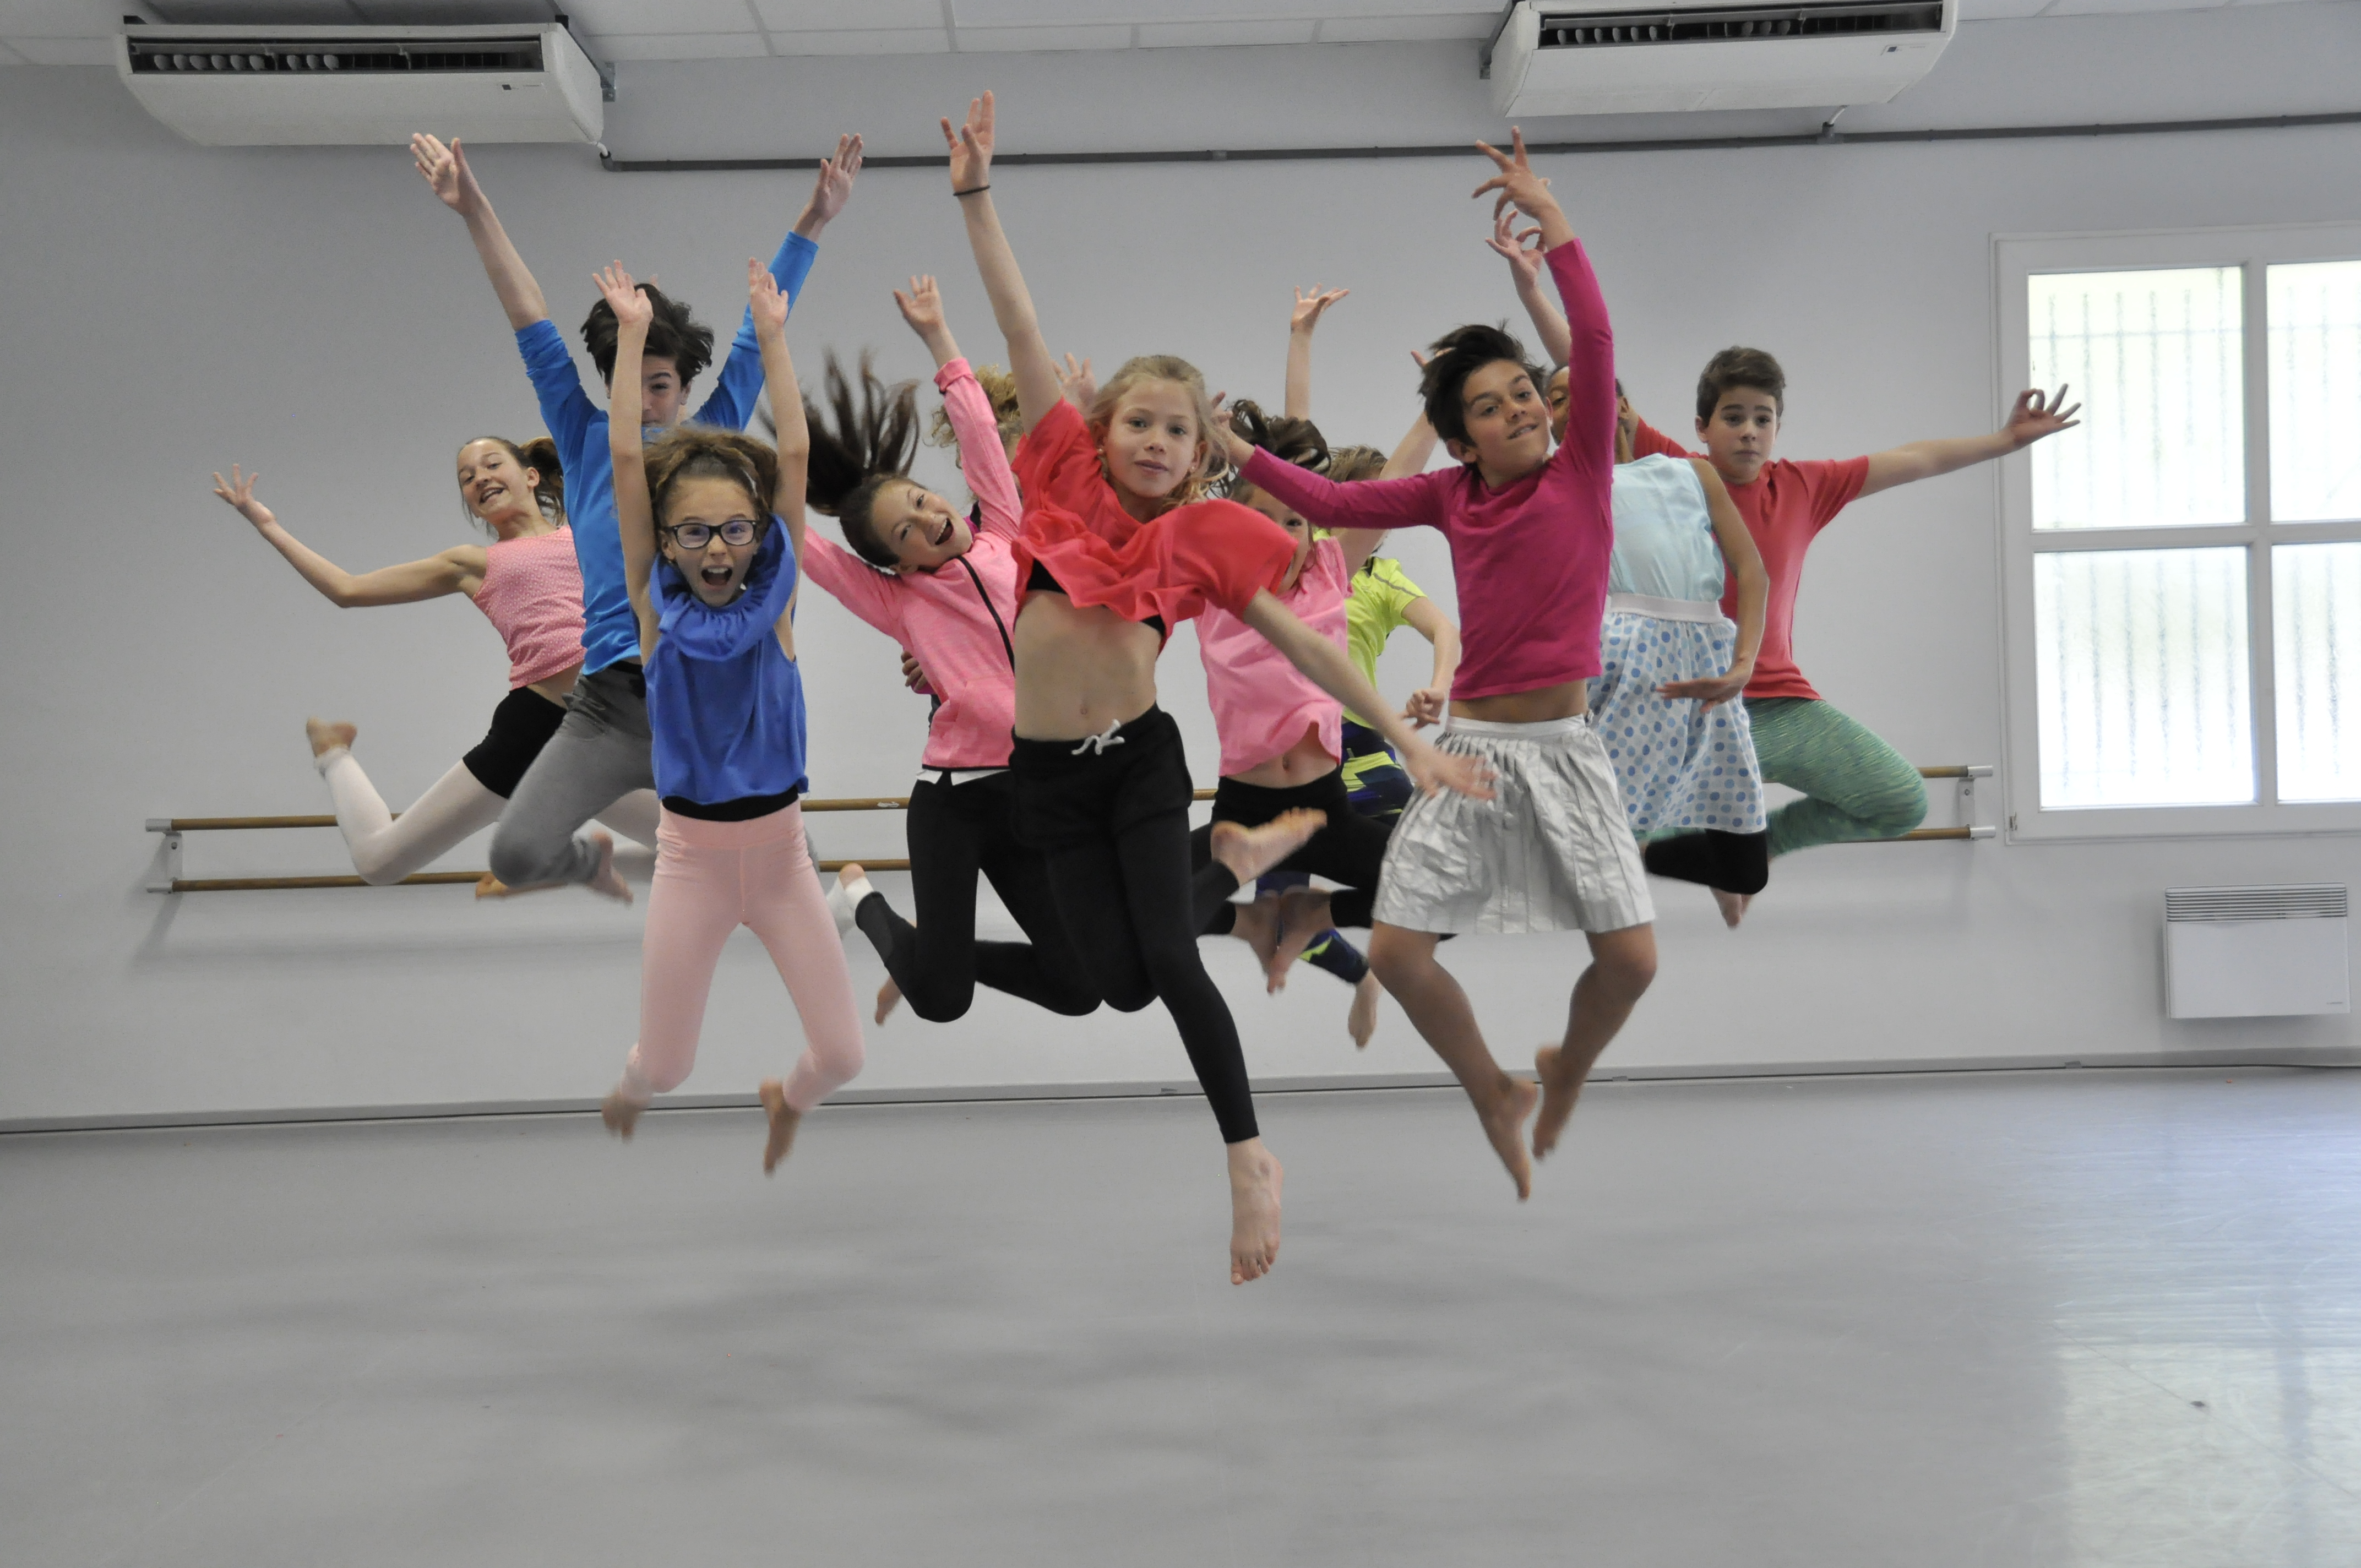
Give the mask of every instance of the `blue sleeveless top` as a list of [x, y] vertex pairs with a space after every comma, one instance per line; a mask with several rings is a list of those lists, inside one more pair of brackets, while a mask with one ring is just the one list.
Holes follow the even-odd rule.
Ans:
[[1608, 591], [1687, 601], [1719, 601], [1724, 592], [1724, 565], [1701, 482], [1689, 459], [1658, 455], [1614, 466], [1612, 496], [1614, 535]]
[[806, 713], [798, 668], [780, 648], [774, 627], [798, 580], [785, 523], [774, 513], [740, 596], [729, 606], [713, 608], [700, 600], [675, 567], [659, 558], [654, 569], [659, 605], [659, 636], [645, 672], [654, 777], [659, 796], [706, 806], [785, 794], [806, 787]]

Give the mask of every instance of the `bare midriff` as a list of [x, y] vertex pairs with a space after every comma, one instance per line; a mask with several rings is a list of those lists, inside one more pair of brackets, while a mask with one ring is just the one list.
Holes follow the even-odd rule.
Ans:
[[1081, 740], [1137, 718], [1156, 703], [1155, 666], [1162, 641], [1154, 628], [1125, 620], [1104, 607], [1076, 607], [1062, 594], [1037, 591], [1027, 594], [1013, 631], [1016, 674], [1015, 732], [1024, 740]]
[[1544, 722], [1584, 714], [1587, 707], [1587, 683], [1580, 679], [1543, 687], [1467, 699], [1454, 699], [1449, 706], [1452, 716], [1482, 722], [1518, 723]]
[[1320, 743], [1317, 726], [1308, 726], [1304, 735], [1289, 751], [1245, 771], [1230, 776], [1243, 784], [1272, 789], [1291, 788], [1315, 781], [1337, 770], [1340, 762]]

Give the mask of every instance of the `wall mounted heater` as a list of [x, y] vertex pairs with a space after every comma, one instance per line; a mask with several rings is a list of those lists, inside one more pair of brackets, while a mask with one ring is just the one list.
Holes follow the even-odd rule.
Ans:
[[2169, 889], [2165, 896], [2168, 1013], [2173, 1018], [2241, 1017], [2349, 1013], [2348, 889], [2339, 884], [2307, 885]]
[[1786, 5], [1734, 5], [1728, 0], [1521, 0], [1507, 16], [1492, 45], [1488, 71], [1495, 104], [1504, 116], [1816, 107], [1888, 102], [1926, 74], [1957, 32], [1959, 0], [1789, 0]]
[[117, 38], [117, 74], [150, 115], [192, 141], [209, 146], [404, 145], [415, 130], [477, 142], [596, 142], [604, 126], [600, 70], [562, 26], [528, 24], [444, 27], [128, 26]]

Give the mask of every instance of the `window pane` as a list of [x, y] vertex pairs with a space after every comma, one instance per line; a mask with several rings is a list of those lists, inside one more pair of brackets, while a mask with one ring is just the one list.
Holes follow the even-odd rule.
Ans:
[[2036, 275], [2028, 279], [2031, 375], [2035, 384], [2054, 389], [2063, 382], [2082, 407], [2081, 428], [2036, 445], [2031, 452], [2034, 525], [2037, 530], [2235, 524], [2246, 521], [2242, 340], [2242, 273], [2235, 268]]
[[2268, 270], [2272, 515], [2278, 522], [2361, 519], [2361, 432], [2356, 432], [2355, 414], [2361, 407], [2361, 260], [2272, 266]]
[[2275, 675], [2279, 799], [2290, 801], [2361, 800], [2361, 542], [2278, 547], [2273, 552]]
[[2231, 548], [2050, 553], [2035, 556], [2037, 668], [2042, 805], [2045, 809], [2244, 803], [2254, 800], [2245, 550]]

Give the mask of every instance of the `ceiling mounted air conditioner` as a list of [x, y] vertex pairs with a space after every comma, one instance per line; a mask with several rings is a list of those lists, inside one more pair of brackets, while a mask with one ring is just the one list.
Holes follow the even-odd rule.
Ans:
[[1494, 43], [1489, 70], [1495, 104], [1508, 117], [1620, 113], [1813, 107], [1887, 102], [1927, 72], [1957, 31], [1957, 0], [1808, 0], [1784, 5], [1733, 5], [1723, 0], [1677, 0], [1643, 6], [1606, 0], [1519, 1]]
[[416, 130], [478, 142], [596, 142], [604, 125], [600, 71], [562, 26], [524, 24], [441, 28], [127, 26], [118, 37], [116, 62], [120, 78], [151, 115], [194, 142], [213, 146], [404, 144]]

